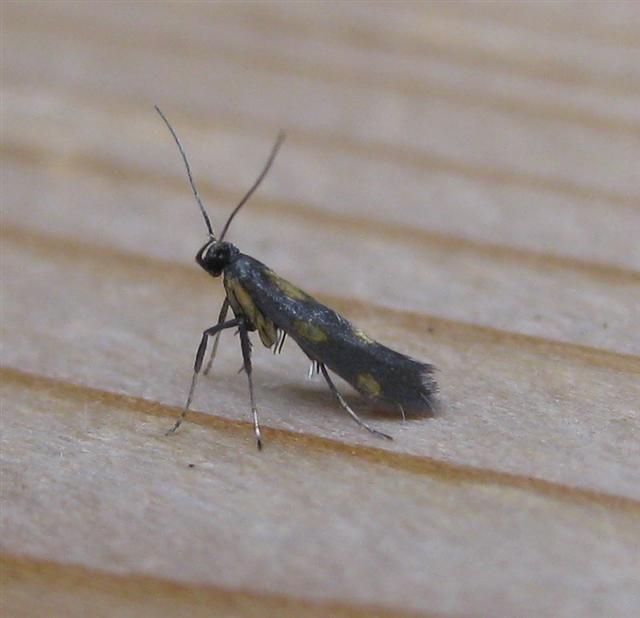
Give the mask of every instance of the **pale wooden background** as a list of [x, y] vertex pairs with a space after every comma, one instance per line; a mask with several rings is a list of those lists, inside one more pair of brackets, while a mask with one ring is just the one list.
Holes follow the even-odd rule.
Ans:
[[[4, 615], [468, 616], [638, 616], [640, 609], [640, 10], [637, 3], [244, 3], [4, 3], [2, 7], [2, 580]], [[305, 359], [290, 342], [278, 359], [256, 346], [255, 375], [266, 449], [255, 452], [237, 342], [228, 334], [212, 377], [201, 382], [189, 423], [173, 438], [163, 436], [184, 401], [199, 333], [216, 319], [222, 289], [191, 261], [206, 235], [173, 143], [151, 106], [157, 102], [168, 113], [189, 151], [203, 196], [218, 227], [260, 169], [278, 128], [289, 137], [265, 185], [231, 228], [240, 247], [331, 304], [381, 341], [439, 366], [441, 413], [437, 418], [401, 420], [363, 410], [365, 417], [396, 438], [382, 443], [359, 429], [336, 407], [320, 381], [307, 381]]]

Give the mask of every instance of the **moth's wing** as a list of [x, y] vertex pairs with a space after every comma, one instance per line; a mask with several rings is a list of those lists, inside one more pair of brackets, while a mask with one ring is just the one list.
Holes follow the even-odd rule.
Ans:
[[248, 322], [251, 330], [257, 330], [264, 347], [273, 347], [278, 339], [277, 327], [271, 318], [261, 310], [259, 305], [256, 301], [260, 294], [251, 293], [252, 286], [248, 286], [238, 277], [231, 272], [225, 274], [224, 283], [228, 301], [233, 311], [236, 316], [242, 315]]
[[318, 323], [313, 324], [315, 328], [319, 328], [328, 335], [323, 341], [311, 341], [307, 338], [297, 340], [302, 349], [312, 357], [323, 363], [332, 371], [344, 379], [369, 400], [386, 408], [402, 406], [404, 411], [422, 412], [432, 410], [437, 387], [433, 377], [433, 366], [419, 361], [389, 348], [370, 338], [339, 315], [340, 327], [333, 323], [330, 328], [323, 329]]
[[369, 400], [388, 406], [402, 406], [405, 411], [426, 411], [432, 409], [436, 385], [432, 375], [434, 368], [430, 365], [416, 360], [378, 343], [337, 313], [281, 277], [257, 260], [243, 255], [243, 263], [231, 273], [235, 281], [236, 295], [239, 286], [255, 307], [254, 312], [288, 334], [310, 358], [324, 364], [332, 371], [344, 379]]

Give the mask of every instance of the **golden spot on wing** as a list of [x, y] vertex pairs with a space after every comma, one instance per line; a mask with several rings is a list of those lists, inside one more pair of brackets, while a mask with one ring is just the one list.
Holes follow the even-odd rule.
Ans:
[[264, 346], [268, 348], [274, 345], [277, 338], [277, 330], [274, 323], [270, 320], [266, 319], [263, 314], [259, 313], [259, 317], [257, 325], [259, 335]]
[[245, 316], [257, 330], [264, 347], [271, 347], [275, 342], [277, 335], [275, 324], [267, 318], [260, 311], [247, 291], [234, 279], [229, 279], [227, 288], [228, 294], [232, 308]]
[[310, 298], [307, 294], [295, 286], [279, 276], [270, 269], [266, 269], [265, 272], [273, 284], [279, 289], [288, 297], [297, 300], [309, 300]]
[[365, 333], [357, 327], [353, 327], [353, 332], [357, 338], [369, 344], [374, 343], [376, 342]]
[[249, 293], [236, 281], [232, 281], [232, 287], [235, 298], [241, 309], [243, 314], [251, 321], [253, 325], [257, 326], [256, 319], [259, 312]]
[[325, 341], [328, 339], [327, 334], [319, 327], [306, 321], [296, 321], [294, 326], [296, 333], [308, 340], [315, 343], [320, 343]]
[[357, 385], [360, 390], [366, 394], [372, 397], [378, 397], [381, 393], [381, 387], [372, 375], [368, 373], [364, 373], [357, 376]]
[[224, 283], [225, 289], [231, 306], [235, 314], [243, 313], [243, 310], [239, 302], [236, 297], [235, 291], [237, 287], [239, 287], [237, 280], [232, 278], [228, 276], [225, 276]]

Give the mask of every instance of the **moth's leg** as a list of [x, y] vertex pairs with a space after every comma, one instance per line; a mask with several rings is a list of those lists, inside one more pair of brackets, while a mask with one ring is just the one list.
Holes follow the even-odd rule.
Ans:
[[314, 360], [311, 360], [311, 363], [308, 374], [309, 379], [310, 379], [315, 375], [313, 374], [318, 375], [320, 372], [320, 363]]
[[251, 345], [246, 324], [242, 320], [239, 325], [239, 332], [244, 366], [244, 370], [247, 376], [248, 380], [252, 413], [255, 435], [258, 449], [261, 450], [262, 447], [260, 430], [255, 400], [252, 379]]
[[282, 353], [282, 349], [287, 336], [287, 332], [281, 329], [278, 333], [278, 337], [273, 347], [273, 353], [274, 355]]
[[278, 354], [281, 354], [282, 352], [283, 346], [285, 342], [287, 336], [287, 332], [283, 330], [283, 334], [280, 341], [278, 348]]
[[399, 409], [401, 413], [403, 422], [406, 422], [406, 416], [404, 408], [401, 404], [397, 404], [399, 405]]
[[[219, 342], [221, 331], [216, 334], [214, 341], [211, 353], [208, 361], [203, 373], [206, 375], [210, 372], [212, 364], [215, 358]], [[228, 298], [225, 297], [225, 299], [220, 310], [217, 324], [222, 324], [226, 319], [229, 307], [229, 303]]]
[[337, 389], [330, 376], [324, 364], [318, 363], [320, 369], [330, 389], [343, 409], [347, 412], [356, 423], [375, 435], [391, 440], [393, 438], [389, 435], [379, 431], [373, 428], [360, 419], [356, 413], [352, 410]]
[[225, 329], [234, 327], [240, 325], [240, 319], [236, 318], [213, 326], [203, 332], [202, 338], [197, 350], [194, 366], [194, 371], [186, 403], [181, 414], [172, 428], [167, 431], [165, 436], [175, 432], [181, 424], [186, 416], [192, 400], [198, 375], [200, 372], [209, 337], [217, 334]]

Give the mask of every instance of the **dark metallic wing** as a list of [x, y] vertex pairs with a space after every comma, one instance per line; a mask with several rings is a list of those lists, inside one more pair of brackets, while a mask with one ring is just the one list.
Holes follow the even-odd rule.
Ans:
[[277, 328], [285, 331], [311, 359], [322, 363], [349, 383], [369, 400], [387, 406], [401, 406], [406, 411], [431, 411], [436, 385], [432, 377], [433, 367], [395, 351], [375, 341], [340, 315], [279, 276], [259, 261], [241, 253], [225, 272], [225, 285], [231, 305], [236, 315], [240, 312], [247, 317], [258, 331], [264, 344], [268, 347], [275, 344]]

